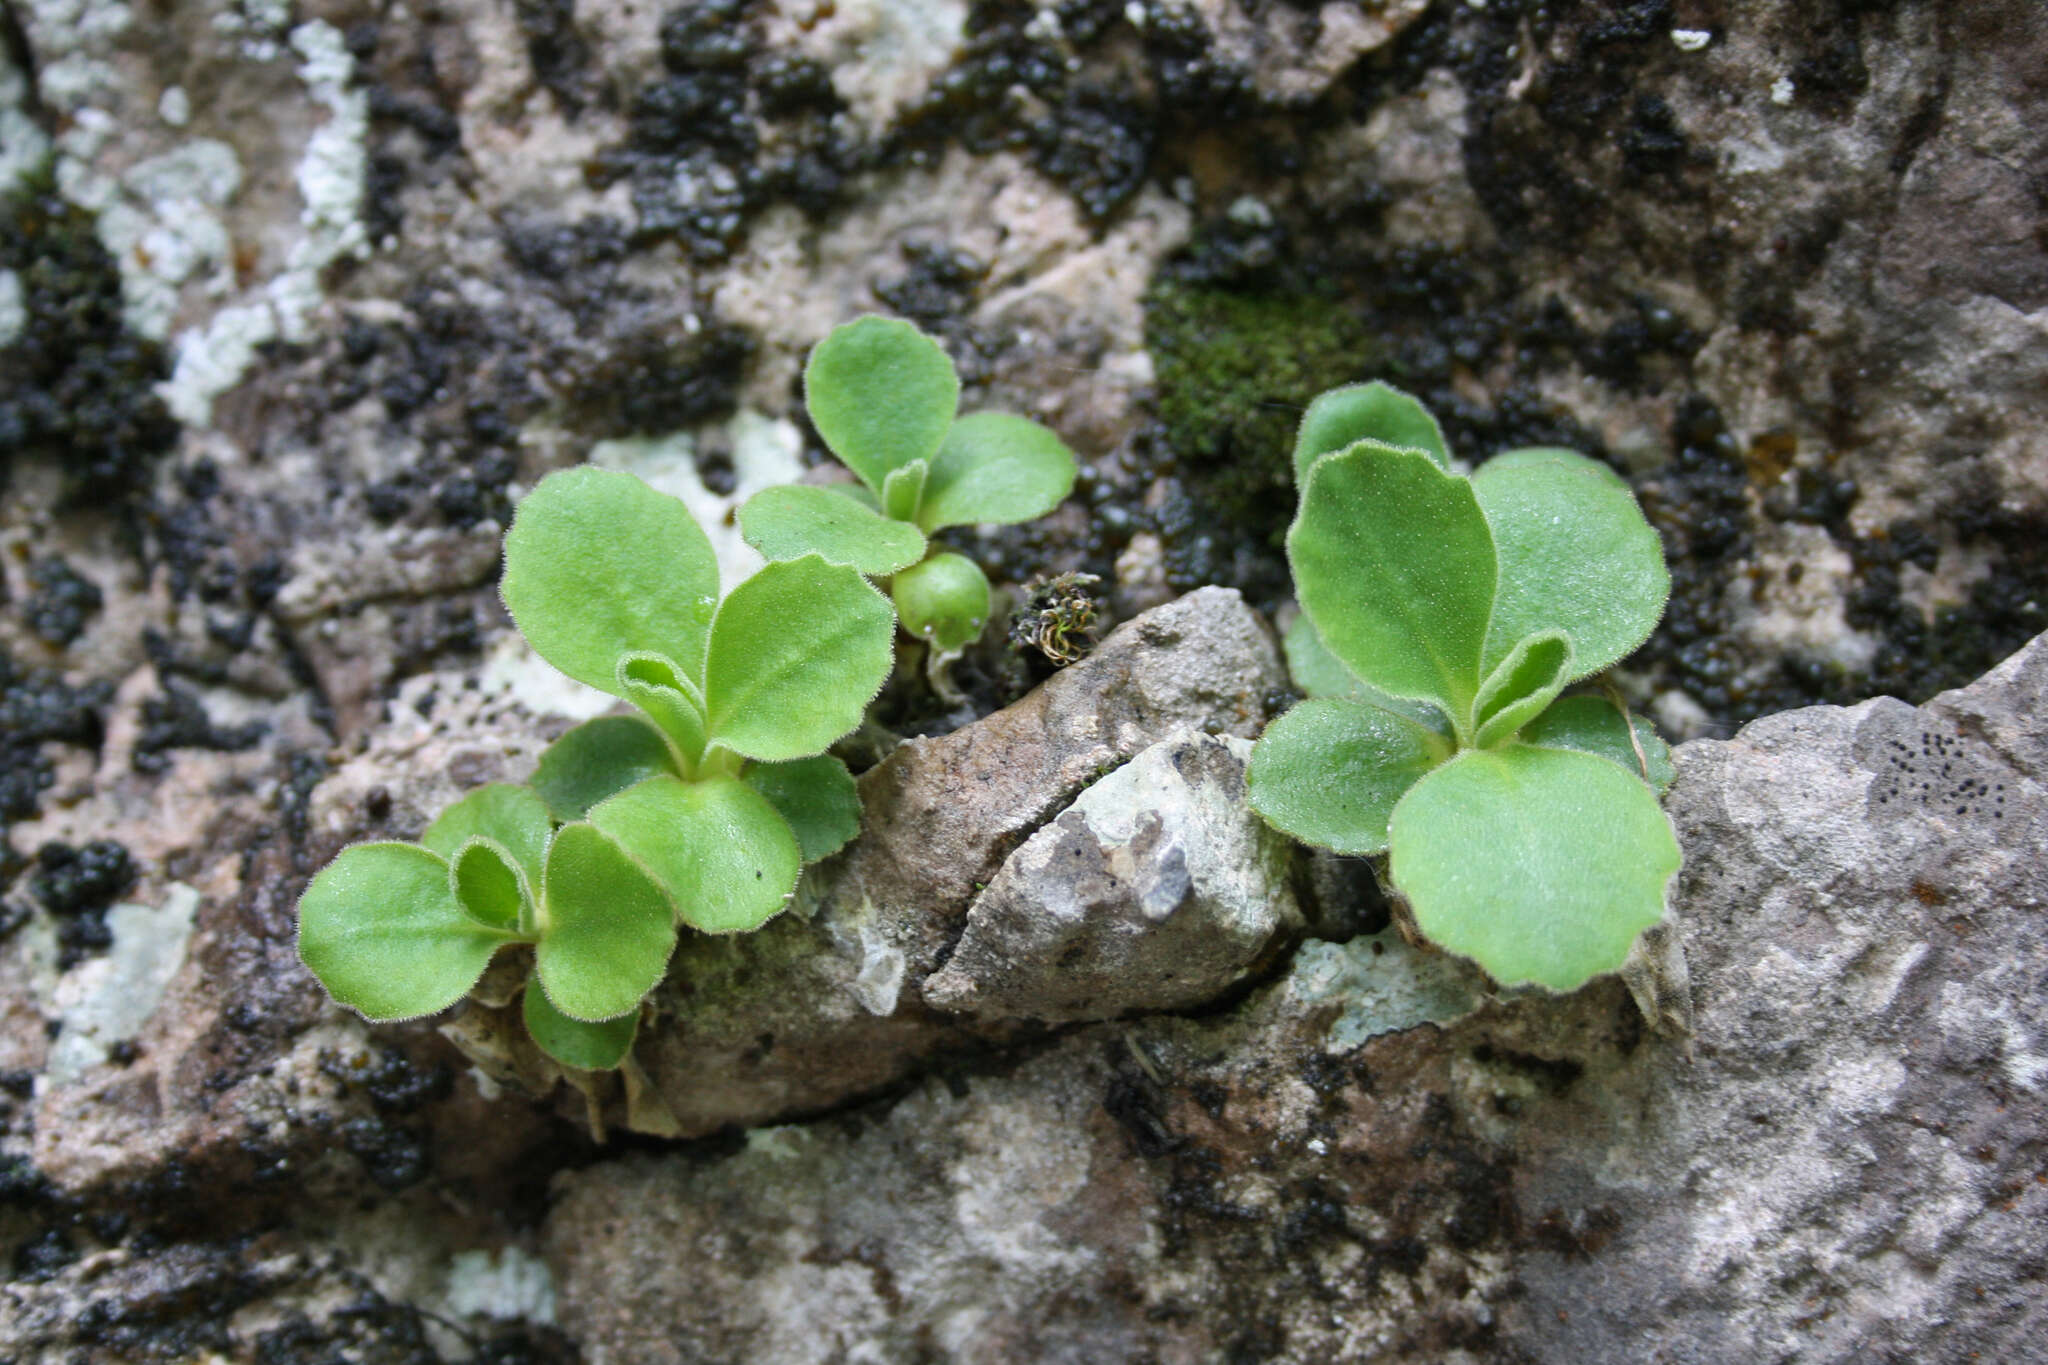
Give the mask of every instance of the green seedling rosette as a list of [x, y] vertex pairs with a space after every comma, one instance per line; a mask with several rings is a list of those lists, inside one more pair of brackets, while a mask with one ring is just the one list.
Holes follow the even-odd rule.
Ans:
[[1389, 877], [1427, 938], [1476, 962], [1499, 982], [1569, 990], [1622, 964], [1636, 935], [1663, 916], [1665, 887], [1680, 864], [1677, 843], [1657, 798], [1672, 776], [1667, 749], [1651, 730], [1602, 697], [1562, 695], [1566, 688], [1612, 666], [1647, 639], [1670, 591], [1660, 545], [1624, 481], [1598, 462], [1566, 449], [1523, 449], [1493, 458], [1469, 479], [1452, 471], [1439, 426], [1414, 398], [1381, 383], [1333, 390], [1310, 405], [1294, 452], [1302, 497], [1286, 543], [1303, 614], [1288, 632], [1285, 649], [1297, 682], [1311, 697], [1270, 725], [1254, 749], [1249, 776], [1252, 803], [1272, 825], [1302, 840], [1348, 854], [1385, 857]]
[[[783, 906], [804, 864], [831, 855], [858, 833], [859, 807], [851, 774], [824, 750], [857, 725], [891, 668], [894, 613], [858, 569], [811, 552], [768, 564], [720, 600], [710, 542], [679, 502], [629, 475], [585, 468], [551, 474], [522, 502], [507, 539], [503, 592], [510, 612], [542, 657], [577, 678], [632, 703], [641, 715], [600, 717], [572, 729], [543, 753], [532, 783], [557, 821], [590, 820], [653, 872], [674, 900], [680, 922], [709, 933], [755, 928]], [[609, 588], [593, 583], [581, 540], [557, 534], [557, 527], [608, 523], [644, 528], [634, 554], [605, 559]], [[586, 596], [598, 591], [663, 600], [671, 612], [584, 611]], [[695, 845], [750, 852], [755, 860], [709, 875]]]
[[835, 853], [859, 831], [860, 805], [852, 774], [825, 749], [855, 727], [891, 669], [895, 612], [857, 569], [809, 551], [766, 566], [721, 599], [711, 544], [680, 502], [623, 473], [584, 468], [549, 475], [522, 502], [506, 539], [505, 602], [535, 651], [569, 676], [629, 702], [639, 714], [604, 716], [571, 729], [542, 754], [531, 788], [493, 783], [451, 805], [415, 845], [382, 841], [347, 848], [310, 883], [300, 902], [300, 955], [336, 999], [379, 1021], [417, 1017], [446, 1009], [472, 990], [500, 947], [530, 945], [535, 965], [521, 1011], [533, 1040], [564, 1066], [592, 1070], [619, 1066], [634, 1041], [641, 1000], [662, 980], [681, 925], [716, 934], [754, 930], [786, 905], [804, 865]]
[[961, 388], [952, 362], [938, 343], [908, 322], [869, 315], [835, 329], [811, 351], [804, 375], [806, 408], [823, 441], [859, 481], [850, 485], [777, 487], [758, 492], [738, 512], [743, 538], [772, 561], [812, 554], [889, 583], [904, 632], [929, 644], [936, 657], [951, 656], [979, 636], [989, 616], [989, 585], [980, 568], [956, 553], [934, 552], [928, 537], [947, 526], [1018, 523], [1046, 514], [1068, 496], [1076, 476], [1075, 456], [1047, 427], [1022, 417], [994, 411], [955, 417]]
[[928, 642], [945, 654], [959, 651], [979, 636], [991, 609], [991, 588], [980, 567], [964, 556], [953, 553], [934, 554], [895, 577], [890, 590], [904, 631]]
[[376, 1021], [408, 1019], [449, 1008], [475, 987], [496, 951], [512, 943], [532, 946], [536, 964], [528, 995], [544, 995], [562, 1038], [637, 1015], [640, 1000], [661, 980], [676, 939], [674, 904], [650, 874], [614, 841], [586, 821], [554, 828], [546, 805], [528, 788], [496, 783], [479, 789], [445, 811], [415, 845], [383, 841], [349, 847], [311, 881], [300, 902], [299, 955], [337, 1000]]

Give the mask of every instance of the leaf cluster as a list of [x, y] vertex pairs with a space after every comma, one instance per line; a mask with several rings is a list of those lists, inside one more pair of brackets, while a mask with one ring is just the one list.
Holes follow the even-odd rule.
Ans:
[[949, 526], [1027, 521], [1051, 510], [1071, 492], [1076, 472], [1074, 455], [1051, 430], [1026, 418], [995, 411], [955, 417], [961, 388], [953, 363], [936, 341], [906, 321], [867, 316], [836, 328], [812, 350], [803, 377], [808, 415], [827, 446], [856, 476], [855, 484], [771, 487], [755, 495], [738, 512], [743, 538], [772, 561], [812, 554], [888, 581], [903, 629], [943, 654], [958, 651], [979, 635], [989, 615], [990, 584], [979, 566], [960, 554], [933, 551], [930, 535]]
[[[859, 483], [764, 490], [740, 511], [743, 535], [771, 561], [723, 597], [711, 543], [681, 502], [626, 474], [585, 467], [549, 475], [522, 502], [505, 539], [504, 601], [534, 650], [565, 674], [631, 705], [573, 728], [545, 750], [529, 785], [489, 784], [447, 808], [416, 844], [377, 841], [348, 848], [310, 882], [300, 902], [300, 955], [335, 998], [380, 1021], [435, 1013], [473, 991], [500, 949], [520, 944], [533, 958], [522, 1011], [533, 1040], [565, 1067], [596, 1070], [622, 1064], [683, 927], [716, 934], [754, 930], [784, 907], [805, 865], [833, 854], [859, 831], [854, 778], [826, 749], [857, 725], [890, 671], [897, 623], [943, 657], [976, 637], [988, 615], [989, 582], [969, 559], [932, 550], [931, 534], [951, 525], [1025, 520], [1048, 511], [1072, 490], [1074, 457], [1044, 426], [1002, 413], [955, 417], [960, 383], [943, 349], [910, 324], [870, 316], [833, 331], [806, 365], [805, 400], [817, 429]], [[1285, 641], [1292, 673], [1310, 698], [1267, 727], [1251, 757], [1250, 800], [1272, 825], [1309, 843], [1381, 859], [1422, 933], [1506, 982], [1568, 989], [1620, 965], [1638, 932], [1659, 918], [1679, 849], [1657, 799], [1672, 770], [1656, 734], [1604, 697], [1564, 693], [1635, 650], [1656, 624], [1670, 587], [1659, 544], [1623, 480], [1584, 455], [1550, 448], [1508, 451], [1467, 477], [1453, 470], [1438, 424], [1416, 400], [1380, 383], [1326, 392], [1307, 409], [1293, 455], [1301, 500], [1286, 542], [1303, 613]]]
[[584, 467], [551, 474], [522, 501], [505, 541], [504, 602], [536, 652], [569, 676], [630, 703], [639, 714], [602, 716], [568, 731], [542, 754], [530, 787], [497, 784], [479, 789], [442, 813], [418, 844], [374, 843], [347, 848], [309, 884], [300, 904], [300, 955], [336, 998], [376, 1020], [414, 1017], [446, 1008], [471, 990], [500, 946], [531, 944], [535, 964], [522, 1009], [535, 1041], [564, 1065], [592, 1069], [617, 1065], [631, 1046], [641, 1000], [663, 977], [681, 925], [713, 934], [753, 930], [782, 909], [805, 864], [832, 854], [857, 833], [860, 809], [852, 775], [825, 748], [856, 726], [891, 668], [895, 614], [858, 571], [811, 554], [767, 565], [721, 599], [713, 548], [682, 503], [627, 474]]
[[1285, 643], [1295, 678], [1311, 698], [1273, 722], [1255, 747], [1249, 775], [1251, 802], [1272, 825], [1304, 841], [1348, 854], [1382, 856], [1421, 933], [1508, 984], [1531, 982], [1562, 991], [1621, 965], [1637, 933], [1659, 919], [1680, 852], [1657, 796], [1670, 779], [1668, 752], [1652, 731], [1601, 696], [1563, 696], [1566, 687], [1608, 669], [1647, 639], [1670, 592], [1660, 544], [1624, 481], [1600, 463], [1570, 450], [1534, 447], [1495, 456], [1469, 478], [1454, 472], [1436, 421], [1413, 397], [1377, 382], [1328, 391], [1307, 409], [1293, 456], [1301, 502], [1286, 541], [1302, 614]]

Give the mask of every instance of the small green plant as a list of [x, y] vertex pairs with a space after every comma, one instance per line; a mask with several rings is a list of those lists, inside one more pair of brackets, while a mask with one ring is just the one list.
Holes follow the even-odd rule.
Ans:
[[1271, 825], [1303, 841], [1350, 855], [1385, 855], [1388, 876], [1424, 937], [1477, 963], [1499, 982], [1568, 990], [1622, 964], [1637, 934], [1663, 916], [1665, 886], [1680, 864], [1678, 845], [1657, 798], [1672, 776], [1666, 748], [1649, 728], [1601, 696], [1560, 696], [1566, 686], [1608, 669], [1647, 639], [1670, 592], [1660, 544], [1624, 481], [1600, 463], [1567, 449], [1522, 449], [1495, 456], [1469, 478], [1453, 473], [1438, 424], [1416, 399], [1381, 383], [1326, 392], [1306, 412], [1293, 455], [1301, 502], [1286, 541], [1302, 613], [1286, 643], [1291, 669], [1310, 698], [1277, 719], [1255, 745], [1249, 773], [1251, 803]]
[[642, 714], [599, 717], [570, 730], [543, 752], [530, 788], [499, 783], [470, 794], [436, 819], [419, 844], [371, 843], [346, 849], [310, 883], [300, 903], [300, 955], [335, 997], [373, 1019], [409, 1018], [442, 1010], [472, 990], [500, 946], [531, 944], [536, 965], [522, 1005], [532, 1038], [561, 1063], [589, 1070], [618, 1065], [631, 1045], [641, 1000], [662, 979], [680, 924], [713, 934], [754, 930], [783, 907], [805, 864], [830, 855], [858, 832], [859, 800], [850, 772], [823, 750], [857, 725], [890, 670], [895, 616], [857, 570], [810, 555], [768, 565], [721, 599], [713, 548], [682, 503], [629, 475], [581, 467], [548, 476], [521, 503], [505, 543], [504, 601], [535, 651], [567, 675], [632, 703]]
[[990, 586], [980, 567], [959, 553], [933, 552], [928, 536], [949, 526], [1025, 521], [1046, 514], [1070, 493], [1077, 472], [1073, 454], [1049, 429], [1026, 418], [992, 411], [955, 417], [961, 387], [952, 362], [938, 343], [909, 323], [870, 315], [836, 328], [812, 350], [804, 375], [806, 409], [823, 440], [860, 482], [821, 487], [793, 485], [762, 490], [738, 513], [743, 537], [772, 561], [810, 553], [888, 580], [903, 629], [932, 647], [934, 658], [955, 653], [978, 637], [990, 613]]

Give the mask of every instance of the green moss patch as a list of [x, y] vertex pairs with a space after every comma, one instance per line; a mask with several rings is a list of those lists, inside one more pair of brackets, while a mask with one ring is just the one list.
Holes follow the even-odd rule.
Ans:
[[1162, 282], [1151, 290], [1146, 301], [1146, 342], [1155, 366], [1156, 405], [1166, 442], [1201, 497], [1220, 515], [1253, 524], [1275, 545], [1283, 532], [1294, 502], [1290, 453], [1302, 412], [1317, 393], [1340, 384], [1372, 377], [1384, 358], [1359, 319], [1335, 301], [1302, 292], [1253, 293]]

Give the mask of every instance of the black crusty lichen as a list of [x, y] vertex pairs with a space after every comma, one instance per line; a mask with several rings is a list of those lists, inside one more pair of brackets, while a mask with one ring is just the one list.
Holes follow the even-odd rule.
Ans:
[[80, 574], [61, 557], [51, 556], [32, 561], [26, 573], [31, 592], [23, 605], [23, 615], [30, 632], [48, 644], [60, 648], [67, 646], [83, 632], [87, 622], [103, 606], [103, 595], [98, 586]]
[[[55, 743], [98, 747], [103, 733], [103, 714], [112, 697], [111, 685], [101, 680], [74, 687], [52, 670], [21, 666], [4, 648], [0, 648], [0, 835], [11, 822], [34, 817], [43, 791], [54, 781], [54, 770], [44, 746]], [[0, 851], [0, 863], [7, 862], [7, 855]]]
[[120, 274], [96, 233], [92, 215], [61, 198], [47, 172], [41, 172], [0, 198], [0, 270], [12, 271], [20, 286], [21, 328], [0, 347], [0, 485], [23, 457], [58, 461], [75, 496], [130, 498], [139, 496], [151, 464], [174, 445], [178, 427], [154, 389], [169, 373], [162, 346], [130, 330], [123, 319]]
[[58, 920], [59, 968], [69, 968], [88, 954], [111, 946], [112, 934], [104, 919], [107, 910], [134, 884], [138, 868], [125, 847], [116, 841], [102, 839], [77, 847], [56, 840], [45, 844], [38, 851], [30, 885], [37, 899]]
[[[640, 240], [672, 239], [697, 261], [722, 262], [737, 248], [753, 218], [770, 205], [789, 204], [816, 217], [843, 203], [860, 175], [930, 165], [954, 145], [976, 154], [1016, 150], [1069, 193], [1092, 224], [1112, 220], [1161, 171], [1167, 147], [1193, 130], [1240, 130], [1266, 109], [1247, 70], [1221, 52], [1205, 20], [1173, 7], [1148, 8], [1139, 22], [1120, 0], [1079, 0], [1059, 6], [1054, 25], [1039, 20], [1040, 9], [1003, 0], [979, 0], [970, 7], [959, 57], [885, 128], [862, 131], [825, 65], [768, 41], [759, 22], [768, 7], [755, 0], [704, 0], [671, 8], [659, 28], [663, 71], [626, 100], [627, 136], [592, 159], [585, 174], [598, 187], [624, 181], [630, 188]], [[541, 0], [528, 0], [529, 27], [553, 13]]]

